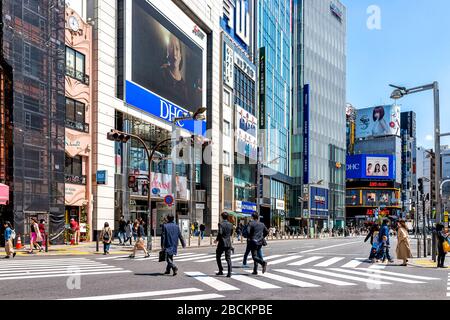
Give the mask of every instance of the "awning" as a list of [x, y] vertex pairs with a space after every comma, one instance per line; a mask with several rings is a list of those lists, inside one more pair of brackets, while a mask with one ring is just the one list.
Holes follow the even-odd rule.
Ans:
[[9, 186], [4, 184], [0, 184], [0, 205], [4, 205], [8, 204], [9, 200]]
[[251, 218], [252, 216], [252, 214], [248, 213], [240, 213], [229, 211], [227, 213], [232, 216], [234, 216], [238, 218]]

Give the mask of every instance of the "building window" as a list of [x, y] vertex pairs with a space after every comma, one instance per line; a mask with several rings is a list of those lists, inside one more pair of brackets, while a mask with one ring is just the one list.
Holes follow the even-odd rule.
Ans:
[[230, 122], [226, 121], [225, 119], [224, 121], [223, 130], [223, 134], [228, 137], [230, 137], [230, 131], [231, 127]]
[[88, 133], [89, 131], [89, 126], [85, 122], [85, 105], [78, 101], [66, 97], [66, 127], [80, 131]]
[[230, 167], [230, 153], [226, 151], [223, 151], [223, 156], [224, 166], [229, 167]]
[[66, 75], [76, 79], [86, 84], [89, 84], [89, 79], [85, 72], [85, 55], [69, 47], [66, 47]]
[[77, 156], [73, 158], [69, 157], [66, 153], [65, 164], [65, 182], [71, 184], [79, 184], [83, 185], [86, 184], [86, 177], [82, 175], [82, 158], [81, 156]]
[[224, 105], [229, 106], [230, 106], [231, 95], [229, 91], [224, 90], [224, 94], [223, 101]]

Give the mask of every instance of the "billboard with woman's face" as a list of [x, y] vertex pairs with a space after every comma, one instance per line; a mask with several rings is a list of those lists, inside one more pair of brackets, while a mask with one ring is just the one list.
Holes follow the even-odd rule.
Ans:
[[369, 177], [389, 177], [389, 158], [387, 157], [367, 157], [366, 160], [366, 176]]
[[355, 123], [356, 127], [356, 138], [362, 138], [393, 135], [400, 136], [400, 107], [395, 105], [388, 105], [386, 106], [378, 106], [374, 108], [361, 109], [356, 111], [357, 114]]

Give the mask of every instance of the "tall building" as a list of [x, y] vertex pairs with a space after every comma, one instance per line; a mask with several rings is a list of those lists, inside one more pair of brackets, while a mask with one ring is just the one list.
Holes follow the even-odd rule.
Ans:
[[30, 218], [45, 219], [48, 223], [51, 242], [61, 242], [65, 226], [64, 212], [65, 158], [64, 134], [65, 130], [64, 73], [65, 68], [64, 13], [64, 2], [54, 0], [36, 1], [14, 0], [2, 0], [2, 42], [0, 47], [2, 68], [2, 87], [1, 122], [7, 132], [0, 144], [2, 180], [10, 186], [9, 204], [1, 209], [1, 220], [9, 220], [13, 222], [17, 234], [21, 234], [24, 241], [29, 241], [29, 226]]
[[239, 0], [235, 1], [223, 0], [223, 13], [220, 23], [222, 29], [221, 36], [222, 53], [221, 58], [221, 125], [222, 139], [220, 144], [222, 149], [222, 161], [220, 166], [222, 180], [220, 193], [221, 197], [221, 209], [231, 212], [237, 219], [247, 217], [252, 213], [257, 211], [257, 201], [256, 197], [257, 191], [257, 158], [258, 138], [257, 131], [258, 119], [256, 94], [257, 84], [257, 69], [255, 63], [256, 42], [255, 35], [255, 23], [256, 9], [254, 0]]
[[[450, 180], [450, 146], [444, 146], [441, 148], [442, 174], [442, 179], [445, 180]], [[450, 183], [448, 182], [444, 184], [443, 189], [443, 195], [442, 199], [444, 207], [444, 210], [449, 211], [450, 211]]]
[[293, 54], [293, 77], [292, 162], [292, 175], [295, 179], [295, 187], [292, 196], [292, 214], [299, 218], [303, 218], [302, 222], [321, 229], [325, 227], [343, 227], [345, 222], [345, 177], [346, 143], [346, 37], [347, 18], [345, 6], [339, 0], [293, 0]]
[[[425, 208], [426, 216], [431, 217], [434, 208], [436, 203], [435, 182], [435, 154], [432, 149], [428, 149], [421, 147], [417, 147], [417, 180], [422, 178], [423, 182], [424, 194], [426, 199]], [[423, 211], [423, 202], [419, 199], [420, 194], [417, 194], [418, 198], [418, 210], [419, 216], [420, 218]]]
[[416, 152], [417, 148], [416, 131], [416, 116], [415, 112], [401, 112], [401, 128], [402, 150], [402, 209], [408, 218], [410, 217], [410, 212], [415, 210], [416, 191], [417, 187], [416, 183], [417, 179], [416, 174], [416, 159], [417, 157]]
[[289, 202], [290, 187], [292, 183], [290, 176], [291, 97], [292, 33], [291, 0], [268, 0], [266, 1], [257, 1], [257, 46], [259, 50], [259, 128], [259, 143], [261, 154], [260, 160], [263, 167], [267, 167], [275, 171], [270, 176], [264, 175], [258, 183], [263, 191], [258, 196], [260, 200], [260, 210], [262, 221], [267, 225], [274, 225], [282, 229], [291, 210]]

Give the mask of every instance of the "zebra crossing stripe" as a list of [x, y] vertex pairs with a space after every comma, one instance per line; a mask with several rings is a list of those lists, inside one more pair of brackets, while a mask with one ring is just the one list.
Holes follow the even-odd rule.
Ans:
[[61, 300], [115, 300], [128, 299], [159, 296], [178, 294], [189, 293], [200, 292], [204, 290], [193, 288], [186, 288], [184, 289], [165, 290], [159, 291], [142, 292], [136, 293], [132, 293], [112, 295], [95, 296], [78, 298], [60, 299]]
[[334, 257], [325, 261], [315, 265], [315, 267], [327, 267], [340, 261], [344, 259], [344, 257]]
[[125, 270], [122, 270], [118, 271], [99, 271], [84, 273], [83, 271], [82, 273], [76, 272], [72, 273], [56, 274], [35, 275], [25, 276], [19, 276], [0, 278], [0, 281], [9, 280], [15, 280], [34, 279], [42, 278], [63, 277], [67, 277], [75, 274], [76, 275], [81, 275], [85, 276], [90, 275], [99, 275], [112, 274], [127, 273], [131, 273], [132, 271]]
[[[337, 278], [348, 279], [346, 280], [351, 280], [368, 283], [381, 285], [384, 284], [391, 284], [391, 283], [373, 279], [369, 278], [365, 278], [357, 277], [349, 275], [339, 274], [334, 272], [330, 272], [322, 270], [310, 269], [303, 269], [303, 271], [325, 275]], [[372, 275], [365, 275], [369, 277]]]
[[293, 263], [289, 264], [289, 266], [299, 266], [322, 259], [324, 257], [315, 256], [314, 257], [310, 257]]
[[[384, 270], [377, 270], [376, 272], [380, 274], [393, 275], [391, 276], [403, 277], [420, 280], [438, 280], [440, 281], [442, 279], [429, 277], [413, 275], [399, 273], [386, 271]], [[356, 268], [356, 270], [359, 270], [364, 271], [368, 269], [366, 269], [360, 268]]]
[[404, 283], [413, 284], [422, 284], [426, 282], [424, 282], [415, 280], [403, 279], [397, 277], [393, 277], [385, 275], [383, 275], [374, 270], [373, 272], [368, 271], [368, 272], [352, 270], [346, 270], [335, 268], [330, 269], [333, 270], [337, 272], [341, 272], [346, 273], [358, 275], [365, 276], [372, 278], [379, 278], [382, 280], [387, 280]]
[[248, 285], [256, 287], [260, 289], [281, 289], [281, 287], [262, 281], [256, 279], [248, 276], [249, 275], [236, 274], [232, 274], [232, 279], [248, 284]]
[[201, 295], [193, 295], [177, 297], [173, 297], [158, 299], [153, 299], [156, 300], [207, 300], [224, 298], [224, 296], [216, 294], [203, 294]]
[[183, 257], [180, 259], [176, 259], [177, 262], [190, 261], [196, 260], [200, 259], [205, 258], [208, 256], [212, 256], [209, 254], [199, 254], [194, 257]]
[[275, 269], [274, 271], [294, 276], [308, 279], [326, 283], [335, 285], [340, 286], [353, 286], [357, 284], [347, 282], [321, 277], [303, 273], [285, 269]]
[[373, 269], [377, 270], [378, 268], [378, 270], [385, 269], [386, 267], [386, 265], [382, 264], [375, 264], [367, 268], [369, 269]]
[[[242, 257], [236, 258], [232, 258], [231, 260], [232, 262], [237, 261], [241, 261], [243, 260], [243, 256], [245, 255], [240, 256]], [[250, 254], [247, 258], [247, 261], [252, 261], [252, 258]]]
[[128, 255], [123, 255], [119, 256], [113, 256], [107, 257], [97, 258], [97, 260], [112, 260], [122, 258], [126, 258], [130, 256]]
[[293, 255], [295, 256], [291, 256], [276, 260], [270, 262], [269, 265], [274, 265], [279, 264], [290, 261], [295, 260], [302, 257], [303, 256]]
[[51, 264], [43, 265], [45, 264], [33, 265], [28, 265], [14, 266], [6, 268], [1, 266], [0, 271], [2, 271], [28, 269], [39, 269], [52, 267], [57, 268], [62, 267], [60, 268], [69, 267], [78, 267], [99, 266], [106, 266], [106, 264], [101, 264], [93, 262], [91, 263], [76, 263], [56, 264]]
[[[207, 262], [216, 261], [216, 257], [212, 258], [211, 258], [200, 260], [194, 261], [200, 263]], [[245, 255], [243, 254], [235, 254], [237, 255], [232, 255], [232, 257], [242, 257]], [[222, 261], [226, 261], [225, 260], [222, 256]], [[237, 258], [240, 259], [242, 258]]]
[[200, 272], [185, 272], [185, 274], [209, 286], [218, 291], [240, 291], [240, 289], [217, 279]]
[[340, 268], [356, 268], [361, 264], [364, 262], [365, 258], [356, 258], [345, 264]]
[[20, 260], [12, 261], [9, 263], [0, 263], [0, 267], [4, 265], [9, 267], [13, 266], [24, 265], [36, 265], [45, 264], [43, 265], [52, 264], [56, 264], [83, 263], [85, 262], [94, 263], [96, 262], [88, 259], [66, 259], [62, 260], [58, 259], [47, 259], [45, 260]]
[[50, 268], [52, 267], [40, 268], [34, 268], [30, 269], [30, 268], [19, 270], [0, 271], [0, 277], [7, 275], [11, 276], [25, 274], [29, 275], [30, 274], [44, 274], [51, 273], [68, 272], [70, 273], [75, 270], [98, 270], [96, 269], [105, 270], [111, 269], [118, 270], [124, 270], [122, 269], [118, 269], [114, 266], [88, 266], [84, 267], [74, 266], [63, 266], [65, 267]]
[[[301, 281], [278, 275], [266, 272], [266, 273], [260, 275], [264, 277], [274, 280], [292, 285], [299, 287], [306, 288], [320, 287], [321, 286], [310, 283]], [[253, 272], [249, 270], [246, 270], [246, 272], [251, 273], [249, 272]]]

